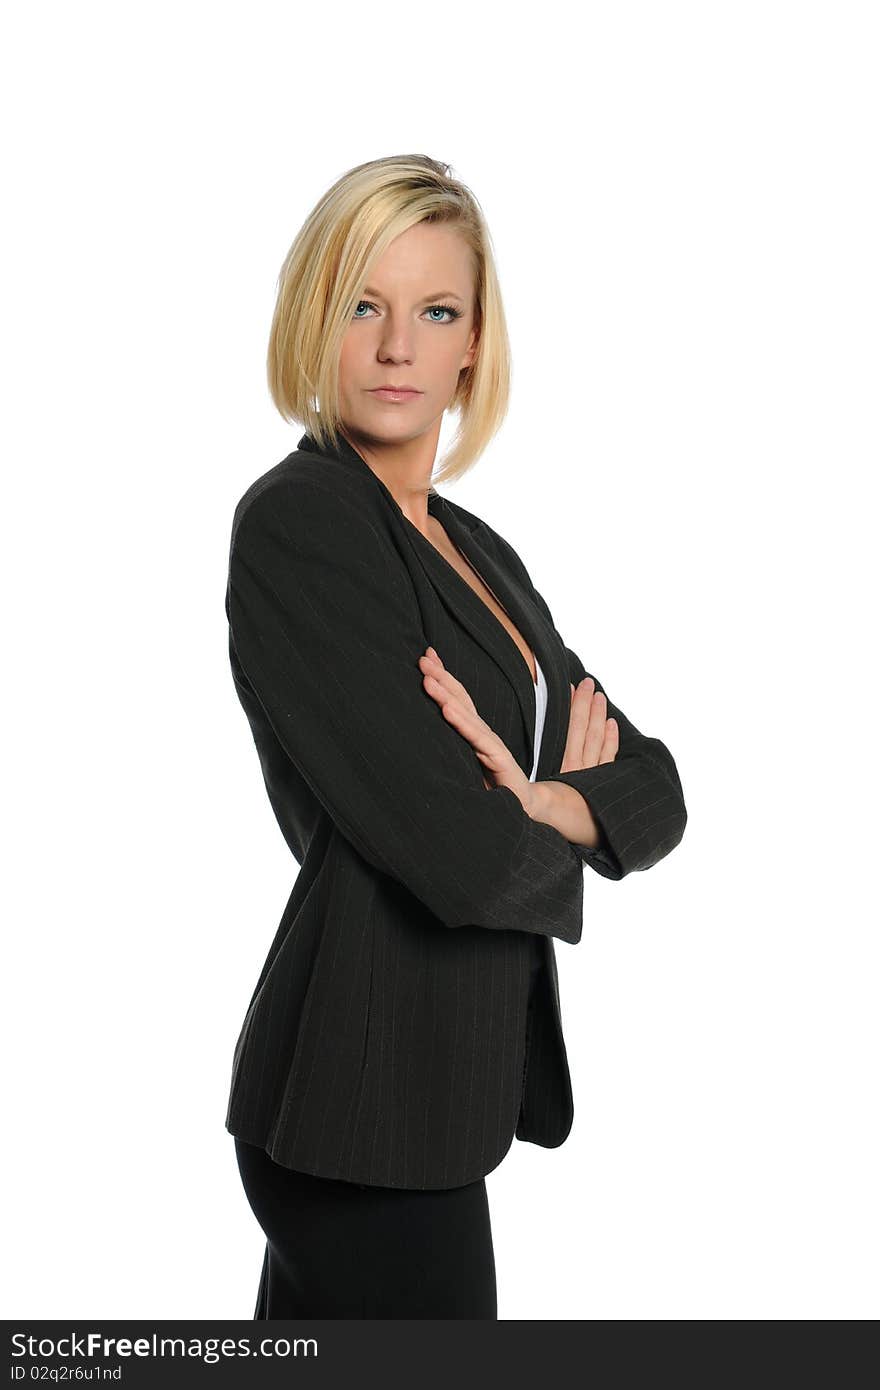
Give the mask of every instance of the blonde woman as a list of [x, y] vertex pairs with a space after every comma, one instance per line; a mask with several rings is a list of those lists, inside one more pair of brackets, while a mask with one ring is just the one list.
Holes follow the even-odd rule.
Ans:
[[[675, 762], [661, 740], [641, 734], [565, 644], [517, 552], [490, 525], [436, 489], [472, 468], [503, 420], [508, 402], [510, 352], [489, 235], [476, 198], [442, 163], [416, 155], [372, 160], [345, 173], [310, 212], [281, 270], [267, 362], [271, 394], [282, 415], [305, 426], [296, 450], [248, 487], [233, 516], [226, 604], [234, 684], [250, 724], [271, 806], [300, 868], [249, 1004], [235, 1050], [227, 1119], [247, 1197], [267, 1239], [255, 1317], [497, 1318], [495, 1269], [485, 1176], [500, 1164], [515, 1137], [550, 1149], [564, 1143], [573, 1122], [572, 1091], [562, 1030], [554, 938], [573, 945], [582, 936], [583, 866], [614, 880], [654, 865], [680, 843], [687, 815]], [[440, 426], [447, 409], [460, 416], [452, 446], [435, 473]], [[552, 449], [538, 440], [536, 466], [552, 467]]]

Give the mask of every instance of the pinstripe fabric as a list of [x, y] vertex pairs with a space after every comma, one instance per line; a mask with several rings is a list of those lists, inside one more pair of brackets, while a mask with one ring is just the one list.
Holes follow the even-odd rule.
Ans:
[[[306, 434], [295, 453], [250, 485], [233, 516], [226, 603], [232, 676], [251, 729], [272, 808], [300, 869], [257, 982], [235, 1047], [226, 1128], [285, 1166], [321, 1176], [401, 1188], [448, 1188], [474, 1181], [500, 1164], [514, 1137], [550, 1148], [569, 1134], [574, 1109], [562, 1028], [553, 938], [574, 944], [581, 938], [584, 864], [613, 879], [658, 862], [682, 837], [687, 815], [675, 763], [660, 740], [646, 738], [608, 701], [621, 729], [616, 764], [560, 775], [572, 681], [583, 667], [562, 641], [514, 549], [472, 513], [432, 491], [428, 507], [497, 597], [540, 659], [548, 697], [535, 776], [568, 781], [587, 798], [604, 836], [599, 850], [576, 849], [551, 826], [530, 820], [509, 788], [485, 789], [478, 761], [423, 689], [418, 658], [431, 643], [528, 775], [534, 754], [535, 685], [517, 645], [481, 598], [408, 519], [377, 475], [345, 440], [324, 451]], [[531, 1009], [529, 980], [538, 967]]]

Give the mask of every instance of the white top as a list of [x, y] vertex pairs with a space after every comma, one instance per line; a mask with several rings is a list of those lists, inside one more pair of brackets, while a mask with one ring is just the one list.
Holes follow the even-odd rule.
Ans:
[[547, 689], [545, 677], [535, 653], [535, 661], [537, 680], [535, 687], [536, 709], [534, 747], [534, 761], [529, 780], [535, 782], [547, 703]]

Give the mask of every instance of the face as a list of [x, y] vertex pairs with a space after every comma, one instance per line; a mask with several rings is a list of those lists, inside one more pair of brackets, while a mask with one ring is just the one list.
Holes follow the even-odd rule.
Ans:
[[[475, 356], [473, 269], [470, 248], [454, 227], [421, 222], [395, 238], [372, 269], [342, 344], [339, 367], [340, 414], [348, 430], [379, 445], [403, 444], [423, 435], [439, 436], [440, 421], [455, 392], [461, 370], [471, 364]], [[377, 394], [375, 388], [389, 384], [415, 387], [418, 393], [397, 399]]]

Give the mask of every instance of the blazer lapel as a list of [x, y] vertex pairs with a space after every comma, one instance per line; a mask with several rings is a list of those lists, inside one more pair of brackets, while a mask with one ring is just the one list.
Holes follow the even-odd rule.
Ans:
[[[570, 704], [569, 674], [566, 651], [560, 639], [528, 594], [494, 558], [479, 536], [479, 523], [474, 528], [449, 499], [432, 489], [428, 496], [428, 509], [488, 586], [536, 654], [544, 672], [547, 688], [547, 704], [536, 780], [559, 769], [567, 733]], [[519, 648], [488, 606], [427, 538], [405, 516], [389, 489], [342, 435], [332, 454], [355, 468], [367, 470], [389, 502], [427, 576], [454, 615], [497, 664], [513, 688], [523, 721], [529, 763], [523, 770], [529, 775], [534, 757], [535, 685]], [[314, 438], [306, 433], [298, 443], [299, 450], [323, 454]]]
[[[570, 696], [566, 655], [561, 643], [523, 587], [494, 558], [488, 546], [480, 541], [479, 526], [472, 528], [457, 512], [454, 503], [437, 493], [429, 499], [429, 509], [487, 585], [535, 653], [543, 669], [547, 686], [547, 703], [536, 779], [559, 767], [567, 731]], [[446, 577], [450, 599], [456, 582], [461, 590], [457, 613], [506, 674], [515, 693], [524, 720], [528, 753], [527, 775], [534, 759], [534, 730], [537, 695], [531, 673], [517, 645], [486, 604], [430, 544], [425, 541], [434, 558], [433, 566], [439, 586]], [[561, 728], [563, 732], [562, 747], [558, 747]]]

